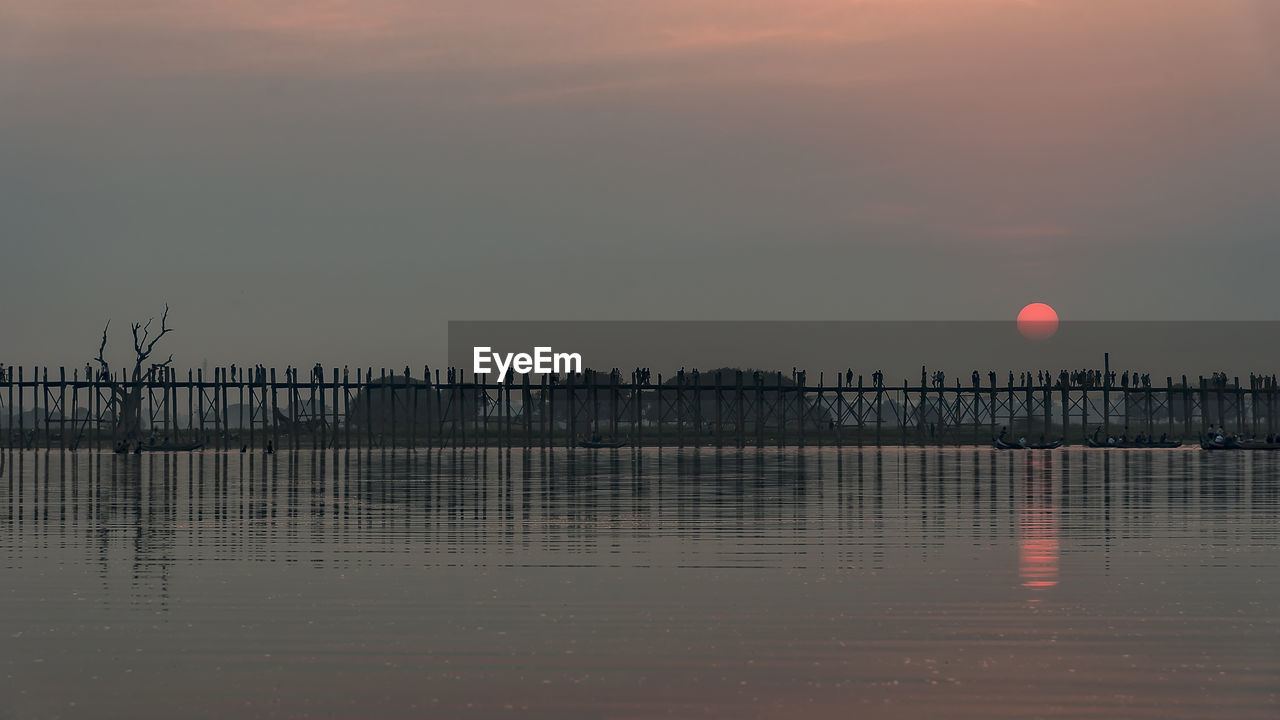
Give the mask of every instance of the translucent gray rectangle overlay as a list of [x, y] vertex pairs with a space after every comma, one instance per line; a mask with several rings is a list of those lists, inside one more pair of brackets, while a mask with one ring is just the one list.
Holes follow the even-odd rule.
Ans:
[[476, 347], [488, 347], [492, 353], [532, 353], [537, 346], [581, 355], [583, 368], [606, 372], [617, 368], [625, 378], [639, 367], [658, 374], [697, 370], [735, 369], [807, 373], [812, 380], [822, 373], [834, 384], [834, 375], [869, 378], [879, 372], [885, 385], [943, 382], [969, 384], [976, 372], [985, 386], [992, 372], [1003, 386], [1009, 374], [1107, 371], [1148, 375], [1153, 384], [1220, 373], [1232, 377], [1269, 376], [1279, 372], [1280, 322], [1262, 321], [1216, 322], [1063, 322], [1052, 337], [1036, 341], [1022, 336], [1015, 322], [911, 321], [728, 321], [458, 321], [448, 323], [448, 364], [471, 375]]

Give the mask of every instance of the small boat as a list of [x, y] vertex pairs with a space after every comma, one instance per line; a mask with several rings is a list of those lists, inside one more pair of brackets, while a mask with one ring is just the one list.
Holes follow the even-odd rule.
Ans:
[[626, 444], [626, 440], [580, 440], [577, 447], [584, 448], [596, 449], [611, 448], [621, 448]]
[[1269, 443], [1264, 440], [1237, 440], [1238, 449], [1245, 450], [1280, 450], [1280, 443]]
[[1060, 447], [1064, 444], [1062, 439], [1048, 443], [1031, 443], [1024, 445], [1017, 443], [1009, 443], [997, 438], [993, 440], [993, 445], [996, 449], [1005, 450], [1034, 450], [1055, 449]]
[[139, 449], [144, 452], [161, 452], [184, 451], [190, 451], [197, 450], [203, 447], [204, 443], [200, 441], [184, 443], [173, 444], [171, 443], [144, 443], [139, 446]]
[[1091, 438], [1085, 438], [1086, 446], [1093, 448], [1110, 449], [1122, 449], [1126, 448], [1137, 449], [1149, 449], [1174, 448], [1181, 447], [1183, 443], [1181, 440], [1171, 441], [1158, 441], [1138, 443], [1136, 442], [1121, 442], [1109, 443], [1096, 441]]
[[1200, 441], [1201, 449], [1210, 450], [1256, 450], [1260, 451], [1273, 450], [1280, 450], [1280, 443], [1270, 443], [1263, 441], [1234, 438], [1226, 438], [1220, 443], [1203, 437]]

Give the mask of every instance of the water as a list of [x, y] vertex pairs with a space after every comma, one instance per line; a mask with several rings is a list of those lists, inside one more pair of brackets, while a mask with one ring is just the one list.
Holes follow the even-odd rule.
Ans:
[[1276, 718], [1280, 713], [1280, 454], [1173, 451], [802, 450], [728, 451], [607, 451], [166, 455], [8, 454], [0, 488], [0, 718], [849, 718]]

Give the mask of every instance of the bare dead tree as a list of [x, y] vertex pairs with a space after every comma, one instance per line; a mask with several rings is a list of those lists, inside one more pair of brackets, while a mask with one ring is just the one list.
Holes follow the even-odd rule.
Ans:
[[151, 357], [159, 340], [175, 330], [167, 325], [169, 307], [166, 303], [158, 333], [152, 336], [150, 331], [155, 317], [150, 318], [144, 323], [131, 323], [134, 353], [133, 370], [130, 379], [116, 379], [105, 356], [110, 320], [105, 324], [97, 356], [93, 359], [99, 364], [99, 382], [108, 386], [111, 391], [111, 406], [117, 410], [113, 438], [116, 443], [138, 441], [142, 434], [142, 390], [144, 383], [153, 381], [158, 372], [169, 367], [174, 359], [171, 354], [163, 363], [152, 363], [144, 373], [143, 366]]

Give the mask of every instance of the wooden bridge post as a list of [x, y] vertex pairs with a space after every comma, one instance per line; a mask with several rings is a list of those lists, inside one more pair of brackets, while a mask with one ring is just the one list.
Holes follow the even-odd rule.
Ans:
[[524, 444], [525, 449], [531, 448], [532, 442], [532, 404], [531, 399], [529, 374], [525, 373], [522, 377], [521, 397], [522, 403], [522, 412], [525, 435]]
[[[122, 398], [113, 390], [108, 403], [111, 416], [111, 436], [114, 450], [114, 441], [117, 437], [119, 425], [123, 408], [121, 406]], [[107, 378], [109, 385], [116, 386], [115, 377], [114, 373], [107, 372]], [[124, 371], [121, 369], [119, 387], [123, 387], [127, 377]]]
[[[1060, 398], [1062, 405], [1061, 415], [1062, 421], [1062, 429], [1061, 436], [1065, 441], [1069, 437], [1070, 377], [1069, 373], [1065, 376], [1059, 376], [1059, 382], [1061, 387]], [[1082, 435], [1084, 434], [1082, 427]]]
[[1234, 377], [1234, 393], [1236, 397], [1237, 425], [1236, 423], [1237, 433], [1244, 435], [1248, 432], [1245, 420], [1243, 401], [1243, 393], [1239, 377]]
[[618, 433], [618, 421], [620, 385], [621, 381], [620, 373], [616, 369], [610, 370], [610, 382], [609, 386], [610, 398], [610, 426], [609, 431], [611, 440], [616, 442]]
[[899, 442], [903, 445], [907, 445], [907, 431], [906, 431], [908, 419], [907, 414], [907, 405], [909, 401], [908, 388], [908, 383], [904, 378], [902, 389], [902, 393], [901, 397], [903, 401], [900, 405], [899, 409], [898, 418]]
[[[1122, 382], [1121, 391], [1121, 395], [1123, 403], [1123, 430], [1124, 434], [1129, 435], [1130, 426], [1133, 425], [1131, 403], [1132, 386], [1125, 386]], [[1132, 441], [1136, 434], [1128, 438]], [[1136, 386], [1136, 377], [1133, 382]]]
[[631, 421], [630, 425], [631, 447], [638, 447], [642, 446], [642, 429], [643, 419], [641, 373], [639, 367], [631, 373]]
[[[1052, 382], [1047, 373], [1042, 386], [1042, 394], [1044, 426], [1044, 434], [1046, 442], [1052, 442], [1052, 394], [1051, 390], [1052, 386]], [[1064, 425], [1064, 436], [1065, 434], [1065, 423]]]
[[[89, 388], [92, 395], [91, 410], [93, 414], [92, 425], [92, 442], [95, 450], [101, 450], [101, 425], [102, 419], [101, 408], [100, 371], [91, 371]], [[12, 422], [10, 422], [6, 429], [12, 429]]]
[[1012, 374], [1010, 374], [1007, 390], [1008, 423], [1007, 427], [1011, 435], [1016, 437], [1017, 433], [1016, 426], [1016, 415], [1013, 404], [1015, 395]]
[[[422, 383], [421, 381], [413, 382], [406, 372], [406, 386], [412, 385], [410, 405], [410, 425], [411, 423], [410, 436], [406, 446], [416, 449], [419, 445], [418, 428], [419, 406], [419, 399]], [[424, 378], [426, 375], [427, 369], [424, 365]]]
[[175, 390], [172, 386], [172, 380], [173, 372], [171, 368], [164, 367], [154, 376], [160, 385], [162, 408], [162, 437], [171, 437], [170, 433], [177, 431], [177, 423], [176, 414], [173, 407]]
[[[916, 418], [916, 435], [918, 444], [923, 445], [925, 441], [926, 425], [928, 421], [928, 400], [926, 380], [926, 370], [922, 365], [921, 380], [921, 384], [919, 390], [919, 397]], [[904, 380], [904, 399], [906, 398], [907, 388]]]
[[6, 441], [6, 445], [8, 449], [14, 449], [14, 436], [13, 432], [14, 428], [14, 388], [11, 373], [11, 368], [3, 368], [3, 378], [6, 384], [8, 399], [6, 406], [7, 419], [7, 423], [5, 427]]
[[237, 403], [239, 407], [237, 415], [237, 438], [242, 448], [244, 445], [244, 439], [242, 435], [244, 428], [244, 421], [245, 415], [244, 408], [248, 405], [250, 409], [249, 418], [251, 428], [252, 426], [252, 410], [251, 403], [245, 403], [245, 376], [246, 370], [243, 366], [240, 372], [232, 380], [236, 387], [237, 391]]
[[[336, 450], [339, 445], [339, 435], [338, 431], [339, 421], [339, 371], [335, 364], [332, 375], [333, 381], [331, 397], [332, 397], [332, 422], [329, 427], [329, 446]], [[345, 404], [347, 398], [344, 392], [342, 399]]]
[[882, 446], [882, 432], [883, 418], [882, 409], [883, 387], [883, 382], [875, 382], [875, 411], [876, 421], [875, 438], [877, 447]]
[[[73, 375], [71, 387], [72, 391], [71, 408], [71, 419], [72, 429], [76, 432], [77, 436], [71, 447], [73, 450], [78, 449], [80, 439], [83, 433], [83, 429], [86, 425], [81, 424], [76, 416], [76, 411], [78, 407], [78, 393], [80, 382], [79, 380], [78, 369], [73, 369]], [[77, 430], [78, 426], [82, 430]], [[64, 408], [64, 417], [66, 412]]]
[[1264, 380], [1266, 387], [1267, 426], [1267, 433], [1272, 435], [1275, 431], [1275, 424], [1274, 420], [1276, 408], [1275, 397], [1275, 387], [1269, 378]]
[[950, 412], [951, 424], [947, 426], [952, 438], [951, 444], [960, 447], [963, 443], [962, 438], [964, 422], [963, 420], [965, 409], [969, 404], [964, 398], [965, 392], [958, 377], [955, 383], [953, 400], [948, 406], [954, 409]]
[[196, 383], [198, 402], [198, 417], [197, 417], [199, 437], [200, 442], [207, 442], [205, 423], [205, 401], [206, 395], [204, 387], [203, 372], [202, 368], [196, 369]]
[[685, 397], [684, 389], [686, 378], [684, 371], [682, 370], [676, 374], [676, 389], [675, 387], [676, 401], [677, 439], [677, 447], [684, 448], [684, 437], [685, 419], [684, 415]]
[[476, 423], [475, 443], [477, 447], [485, 447], [489, 442], [489, 420], [491, 413], [491, 406], [488, 394], [488, 374], [473, 374], [473, 384], [477, 390], [475, 394], [475, 409], [478, 419]]
[[797, 409], [796, 408], [798, 422], [797, 439], [798, 447], [804, 448], [806, 439], [805, 426], [805, 386], [807, 383], [806, 375], [803, 371], [793, 376], [793, 382], [795, 389]]
[[1151, 438], [1151, 433], [1155, 432], [1156, 426], [1156, 406], [1152, 404], [1151, 397], [1151, 383], [1147, 382], [1142, 382], [1143, 391], [1143, 395], [1146, 396], [1147, 408], [1147, 439]]
[[1261, 406], [1266, 418], [1265, 428], [1260, 428], [1260, 432], [1264, 429], [1269, 436], [1273, 433], [1273, 424], [1272, 417], [1273, 413], [1272, 400], [1273, 394], [1269, 377], [1259, 377], [1260, 386], [1258, 390], [1262, 396]]
[[271, 448], [278, 451], [280, 447], [280, 425], [279, 421], [280, 405], [280, 399], [276, 392], [279, 387], [275, 380], [275, 368], [271, 368]]
[[[40, 390], [37, 401], [37, 407], [39, 407], [40, 400], [43, 400], [43, 410], [44, 442], [46, 451], [52, 449], [52, 436], [50, 410], [50, 394], [48, 374], [48, 365], [42, 368], [42, 378]], [[41, 414], [37, 412], [37, 417], [36, 421], [38, 424]]]
[[786, 394], [783, 390], [782, 383], [782, 370], [778, 370], [778, 398], [776, 407], [778, 419], [778, 447], [786, 446], [787, 440], [787, 409]]
[[18, 421], [19, 435], [18, 440], [19, 444], [19, 448], [25, 450], [27, 445], [26, 441], [25, 424], [24, 395], [23, 391], [24, 381], [24, 367], [18, 366]]
[[865, 396], [863, 376], [860, 373], [857, 377], [857, 385], [855, 399], [855, 416], [857, 431], [857, 447], [862, 448], [864, 445], [865, 419], [869, 416], [868, 407]]
[[990, 435], [994, 440], [996, 434], [996, 427], [998, 423], [997, 383], [994, 373], [989, 376], [990, 380], [988, 416]]
[[753, 384], [755, 385], [756, 407], [755, 429], [757, 437], [756, 440], [756, 448], [764, 448], [764, 376], [762, 371], [757, 371], [753, 373]]
[[539, 407], [539, 429], [540, 443], [542, 448], [547, 448], [549, 444], [547, 429], [548, 395], [548, 379], [545, 374], [540, 378]]
[[664, 444], [664, 439], [663, 434], [664, 430], [663, 425], [663, 401], [662, 394], [663, 388], [663, 382], [661, 372], [656, 375], [657, 383], [654, 388], [656, 413], [655, 422], [658, 440], [657, 447], [662, 448]]
[[1166, 376], [1166, 402], [1167, 422], [1166, 439], [1172, 440], [1174, 433], [1174, 415], [1173, 411], [1174, 403], [1174, 399], [1173, 384], [1171, 376]]
[[314, 367], [309, 370], [309, 379], [307, 384], [309, 389], [309, 397], [307, 415], [311, 427], [312, 451], [317, 450], [321, 443], [320, 436], [323, 432], [323, 414], [318, 412], [317, 393], [317, 382]]
[[192, 369], [188, 369], [188, 376], [186, 384], [188, 400], [187, 409], [187, 431], [184, 442], [194, 442], [200, 440], [194, 436], [196, 426], [193, 414], [195, 409], [193, 401], [194, 397], [194, 381]]
[[230, 397], [230, 382], [229, 367], [221, 367], [221, 374], [220, 403], [223, 432], [227, 449], [231, 449], [231, 428], [229, 414], [229, 409], [231, 404]]
[[461, 447], [461, 443], [465, 438], [465, 430], [462, 426], [462, 409], [465, 393], [462, 387], [462, 369], [450, 367], [448, 371], [448, 382], [450, 398], [449, 406], [453, 418], [450, 423], [449, 440], [450, 447], [455, 448]]
[[213, 416], [214, 438], [210, 443], [211, 447], [216, 447], [220, 450], [225, 449], [222, 445], [222, 433], [221, 429], [222, 423], [222, 414], [219, 402], [217, 389], [219, 376], [220, 367], [214, 366], [209, 383], [209, 403]]
[[835, 443], [837, 447], [842, 447], [842, 435], [843, 413], [844, 394], [845, 386], [844, 382], [845, 378], [842, 373], [837, 373], [837, 387], [836, 391], [837, 397], [836, 402], [837, 408], [836, 412], [835, 433]]
[[[824, 444], [824, 430], [821, 426], [821, 416], [828, 416], [823, 401], [825, 384], [824, 373], [820, 370], [819, 377], [819, 381], [816, 392], [816, 405], [819, 417], [816, 421], [817, 426], [815, 430], [816, 441], [816, 445], [821, 448]], [[801, 411], [802, 425], [807, 418], [807, 407]], [[806, 404], [806, 400], [802, 397], [802, 406]]]
[[577, 410], [576, 385], [575, 381], [577, 373], [571, 371], [566, 373], [566, 384], [565, 382], [567, 419], [566, 426], [565, 447], [570, 449], [574, 446], [577, 436]]
[[1103, 386], [1103, 411], [1102, 409], [1104, 434], [1107, 438], [1111, 437], [1110, 426], [1111, 415], [1110, 396], [1111, 383], [1109, 371], [1104, 371]]
[[693, 386], [693, 420], [692, 418], [693, 432], [692, 438], [694, 447], [701, 447], [704, 443], [703, 435], [704, 433], [704, 420], [702, 413], [703, 379], [701, 373], [694, 369], [692, 374]]
[[[249, 411], [248, 415], [249, 429], [249, 440], [248, 445], [251, 450], [256, 449], [256, 436], [255, 431], [256, 425], [254, 420], [255, 414], [254, 404], [255, 400], [255, 385], [260, 385], [259, 380], [257, 367], [256, 364], [251, 371], [247, 366], [245, 369], [246, 374], [250, 374], [249, 379], [246, 384], [249, 391]], [[263, 398], [259, 397], [259, 405], [261, 406]], [[167, 417], [167, 406], [166, 408], [166, 419]], [[167, 430], [167, 419], [166, 421], [166, 432]]]
[[1218, 424], [1225, 428], [1226, 409], [1225, 404], [1227, 379], [1223, 376], [1215, 388], [1215, 394], [1217, 398]]
[[[367, 367], [363, 370], [357, 367], [357, 394], [361, 398], [364, 412], [365, 442], [364, 449], [368, 452], [373, 446], [372, 406], [374, 401], [373, 396], [372, 373], [371, 368]], [[456, 403], [456, 394], [452, 397]]]
[[980, 416], [982, 397], [982, 392], [979, 379], [977, 383], [972, 383], [972, 390], [973, 394], [971, 408], [971, 441], [976, 447], [980, 442], [980, 434], [981, 420]]
[[[6, 444], [9, 449], [14, 449], [14, 384], [12, 374], [12, 367], [3, 369], [4, 375], [4, 379], [7, 387], [8, 401], [6, 406], [7, 418], [7, 423], [5, 427], [5, 431], [7, 439]], [[19, 396], [21, 395], [19, 388]]]
[[746, 396], [744, 392], [743, 379], [743, 371], [739, 369], [735, 371], [735, 394], [737, 406], [736, 437], [736, 446], [739, 450], [745, 447], [745, 404]]
[[292, 450], [296, 451], [300, 449], [300, 442], [298, 420], [298, 407], [300, 403], [300, 392], [297, 381], [296, 370], [286, 369], [286, 390], [288, 398], [290, 423], [289, 432], [290, 445]]
[[717, 370], [714, 377], [714, 387], [713, 391], [714, 403], [715, 425], [715, 444], [717, 448], [723, 447], [722, 425], [723, 415], [723, 396], [722, 371]]
[[513, 427], [514, 419], [511, 414], [511, 382], [509, 380], [502, 382], [500, 394], [502, 402], [503, 425], [501, 434], [503, 438], [503, 442], [508, 450], [513, 447]]
[[427, 381], [433, 384], [428, 390], [429, 403], [433, 394], [435, 399], [434, 410], [431, 415], [431, 424], [433, 429], [429, 445], [443, 449], [445, 432], [444, 427], [446, 418], [444, 398], [440, 377], [440, 369], [436, 368], [433, 378], [429, 377]]
[[65, 420], [67, 412], [66, 397], [66, 389], [65, 366], [59, 366], [59, 405], [60, 409], [59, 424], [59, 450], [66, 450], [65, 437]]
[[1033, 409], [1034, 391], [1034, 387], [1029, 372], [1027, 372], [1024, 389], [1024, 397], [1026, 418], [1025, 425], [1028, 442], [1033, 442], [1035, 437], [1033, 424], [1035, 421]]
[[1090, 395], [1093, 389], [1091, 385], [1088, 381], [1088, 375], [1087, 371], [1082, 379], [1081, 404], [1081, 427], [1083, 436], [1089, 437], [1089, 411]]
[[174, 442], [178, 442], [178, 437], [181, 433], [181, 427], [177, 404], [178, 402], [177, 370], [171, 367], [167, 369], [168, 386], [169, 390], [174, 438]]
[[1192, 433], [1192, 412], [1191, 389], [1185, 373], [1182, 377], [1182, 391], [1184, 414], [1184, 437], [1190, 437]]
[[599, 411], [600, 405], [598, 388], [599, 390], [598, 372], [594, 370], [589, 370], [587, 377], [589, 384], [589, 397], [591, 404], [591, 428], [593, 434], [600, 434]]
[[[469, 406], [466, 404], [465, 369], [460, 367], [455, 369], [456, 386], [459, 399], [455, 403], [455, 410], [457, 417], [457, 442], [456, 447], [467, 448], [467, 421], [465, 409]], [[473, 374], [470, 412], [474, 414], [477, 400], [475, 388], [476, 379]]]
[[[382, 390], [383, 409], [390, 409], [389, 428], [383, 428], [384, 432], [389, 429], [391, 450], [396, 448], [396, 438], [398, 427], [396, 405], [396, 393], [394, 379], [394, 374], [388, 375], [386, 368], [380, 368], [380, 374], [378, 381]], [[386, 447], [385, 434], [379, 445]], [[459, 368], [459, 375], [463, 372]]]
[[472, 374], [473, 397], [473, 409], [476, 419], [473, 425], [475, 447], [479, 448], [487, 446], [489, 440], [489, 420], [491, 408], [488, 395], [487, 374]]
[[1201, 427], [1198, 428], [1203, 430], [1213, 424], [1213, 421], [1208, 413], [1208, 383], [1204, 382], [1204, 375], [1199, 376], [1199, 397], [1201, 397]]
[[414, 440], [416, 419], [412, 410], [414, 404], [410, 399], [411, 394], [416, 395], [411, 386], [411, 376], [409, 367], [406, 365], [404, 376], [404, 390], [405, 396], [403, 400], [403, 404], [409, 417], [406, 423], [408, 434], [408, 439], [405, 444], [406, 449], [414, 447]]

